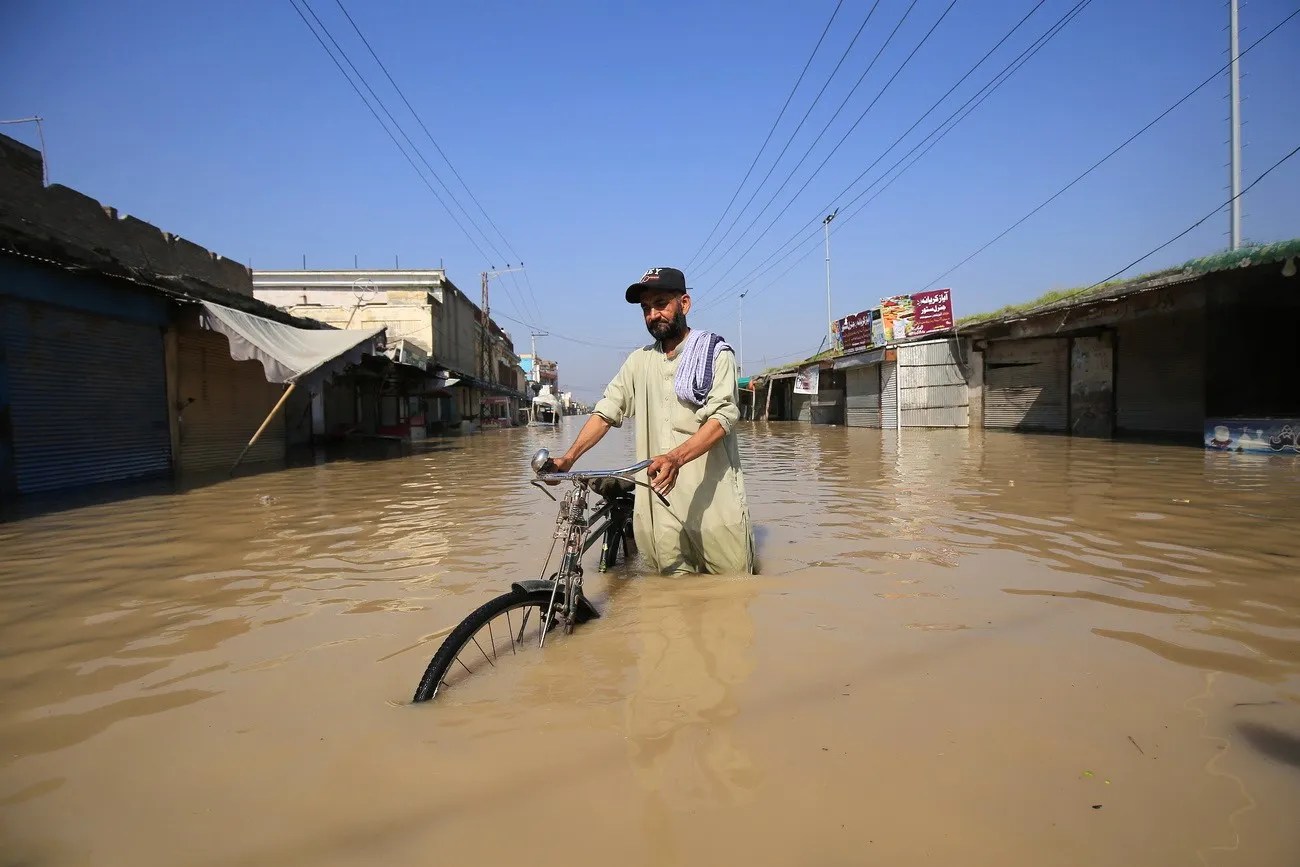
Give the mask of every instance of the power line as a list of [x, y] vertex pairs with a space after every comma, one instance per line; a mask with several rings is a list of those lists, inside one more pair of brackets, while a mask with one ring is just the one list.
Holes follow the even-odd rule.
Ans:
[[[464, 235], [487, 262], [490, 258], [477, 241], [464, 226], [398, 140], [345, 69], [300, 8], [297, 0], [288, 0], [298, 15], [392, 141]], [[380, 108], [452, 200], [493, 249], [505, 259], [484, 231], [467, 212], [384, 104], [310, 5], [309, 0], [301, 0], [302, 6], [306, 8], [319, 27]], [[519, 307], [519, 302], [512, 298], [512, 303]]]
[[546, 328], [516, 318], [505, 314], [496, 314], [509, 321], [534, 330], [543, 330], [547, 332], [547, 336], [582, 345], [599, 348], [614, 349], [627, 352], [634, 350], [636, 346], [629, 344], [616, 344], [585, 340], [564, 335]]
[[[794, 130], [789, 136], [785, 144], [763, 178], [754, 189], [746, 203], [736, 213], [728, 227], [718, 238], [706, 254], [703, 261], [707, 261], [720, 244], [725, 240], [776, 168], [812, 112], [819, 103], [822, 96], [836, 75], [873, 16], [881, 1], [875, 0], [870, 10], [807, 110]], [[688, 264], [688, 268], [693, 265], [696, 257], [692, 257], [692, 262]]]
[[[366, 37], [348, 11], [341, 0], [335, 1], [350, 24], [411, 114], [478, 209], [500, 238], [511, 255], [522, 264], [522, 259], [501, 230], [482, 205], [431, 133], [429, 129], [408, 99]], [[541, 312], [529, 282], [529, 293], [535, 309], [540, 317]]]
[[1104, 284], [1112, 280], [1161, 250], [1185, 236], [1231, 205], [1276, 169], [1300, 152], [1299, 145], [1262, 173], [1251, 183], [1227, 201], [1217, 206], [1203, 217], [1174, 236], [1107, 277], [1081, 291], [1088, 291]]
[[[916, 153], [915, 158], [861, 205], [838, 221], [840, 227], [883, 193], [1004, 84], [1084, 10], [1093, 0], [1080, 1], [946, 118], [851, 200], [839, 207], [848, 209]], [[748, 285], [751, 279], [770, 272], [812, 238], [820, 236], [820, 227], [800, 239], [801, 233], [819, 223], [821, 214], [833, 207], [838, 199], [849, 192], [861, 179], [906, 137], [909, 129], [885, 150], [861, 173], [823, 208], [771, 254], [725, 291], [709, 302], [705, 309], [734, 297], [736, 290]], [[927, 111], [926, 116], [944, 100], [944, 96]], [[778, 276], [778, 281], [793, 269], [788, 269]], [[775, 283], [774, 281], [756, 291], [761, 292]], [[795, 262], [802, 262], [811, 250]]]
[[[959, 118], [954, 122], [937, 138], [926, 147], [925, 150], [918, 154], [915, 159], [896, 174], [885, 185], [866, 201], [861, 204], [858, 208], [837, 220], [841, 225], [849, 220], [869, 204], [873, 200], [881, 194], [899, 178], [905, 172], [909, 169], [936, 145], [962, 120], [977, 108], [993, 91], [991, 90], [985, 94]], [[812, 253], [818, 249], [818, 245], [813, 243], [804, 253], [804, 254], [794, 261], [791, 266], [767, 284], [756, 290], [750, 289], [746, 291], [751, 295], [759, 293], [775, 285], [788, 274], [799, 264], [808, 258]], [[1136, 264], [1142, 261], [1182, 237], [1210, 218], [1206, 217], [1172, 239], [1154, 250], [1153, 250], [1110, 277], [1105, 278], [1102, 283], [1106, 282]], [[1246, 49], [1238, 54], [1238, 58], [1257, 46], [1274, 33], [1293, 18], [1300, 14], [1300, 9], [1298, 9], [1253, 43]], [[1226, 66], [1218, 71], [1205, 82], [1198, 86], [1198, 87], [1169, 109], [1162, 113], [1157, 119], [1158, 120], [1166, 115], [1173, 109], [1183, 102], [1198, 90], [1203, 87], [1224, 71]], [[1282, 163], [1294, 156], [1295, 152], [1293, 151], [1272, 167], [1258, 178], [1248, 187], [1242, 191], [1242, 195], [1262, 179], [1270, 172], [1277, 168]], [[820, 229], [816, 229], [811, 233], [800, 241], [800, 242], [781, 258], [784, 259], [791, 255], [798, 249], [800, 245], [804, 244], [816, 237], [820, 235]], [[1023, 59], [1018, 59], [1019, 66], [1014, 69], [1003, 70], [1005, 71], [1001, 74], [1007, 76], [1002, 78], [999, 84], [1003, 83], [1016, 71], [1027, 62], [1030, 57], [1025, 57], [1022, 55]], [[881, 176], [882, 178], [888, 176], [889, 172], [899, 165], [902, 161], [897, 162]], [[944, 274], [928, 285], [932, 286], [948, 274]], [[870, 185], [856, 198], [862, 198], [860, 197], [875, 184]], [[773, 263], [768, 270], [776, 266], [777, 263]], [[716, 304], [723, 302], [719, 300], [711, 303]], [[1058, 27], [1062, 26], [1066, 22], [1058, 23]], [[904, 161], [911, 154], [903, 156]], [[706, 309], [713, 304], [711, 304], [703, 308]], [[1149, 128], [1150, 124], [1143, 129]], [[1089, 288], [1094, 288], [1097, 284]], [[1227, 207], [1226, 203], [1223, 207]], [[1077, 15], [1077, 12], [1072, 13]], [[949, 120], [952, 120], [951, 115]], [[880, 182], [878, 178], [877, 183]], [[1232, 203], [1230, 199], [1229, 204]], [[950, 269], [950, 271], [956, 269]]]
[[[928, 283], [925, 288], [932, 287], [981, 253], [1032, 217], [1091, 173], [1214, 80], [1230, 67], [1233, 61], [1228, 62], [1144, 126], [1052, 195], [975, 251]], [[1289, 15], [1248, 47], [1237, 55], [1238, 59], [1252, 50], [1300, 13], [1299, 8]]]
[[[718, 280], [725, 279], [767, 234], [779, 219], [797, 199], [859, 125], [866, 116], [928, 41], [959, 0], [951, 0], [948, 6], [894, 73], [882, 87], [876, 96], [807, 179], [782, 210], [754, 240]], [[737, 239], [744, 236], [775, 201], [806, 160], [821, 137], [821, 133], [790, 172], [782, 184]], [[915, 4], [915, 0], [904, 14], [905, 19]], [[891, 33], [890, 41], [897, 32], [897, 28]], [[830, 128], [829, 122], [822, 132]], [[890, 43], [887, 39], [886, 46]], [[724, 253], [723, 258], [728, 254]]]
[[[891, 151], [900, 143], [941, 104], [963, 83], [973, 74], [1024, 24], [1047, 0], [1040, 0], [1037, 4], [1024, 16], [978, 61], [964, 74], [925, 112], [905, 131], [888, 147], [865, 169], [847, 185], [843, 191], [834, 198], [838, 199], [840, 195], [845, 195]], [[719, 279], [720, 282], [723, 279], [735, 269], [764, 237], [768, 234], [780, 219], [785, 215], [824, 167], [830, 159], [862, 120], [866, 116], [865, 110], [855, 123], [844, 135], [828, 155], [823, 160], [814, 172], [809, 176], [781, 210], [772, 218], [760, 234], [750, 246]], [[1091, 2], [1091, 0], [1080, 0], [1077, 10]], [[1062, 20], [1067, 20], [1072, 15], [1078, 12], [1073, 10]], [[935, 29], [942, 20], [942, 16], [939, 21], [931, 29], [931, 33]], [[811, 225], [818, 218], [814, 218], [804, 225]], [[920, 47], [918, 44], [917, 49], [913, 51], [913, 56]], [[901, 66], [898, 72], [903, 71]], [[827, 205], [827, 210], [831, 207]], [[947, 7], [950, 10], [952, 6]], [[871, 106], [868, 106], [868, 112]], [[899, 74], [896, 72], [895, 77]], [[873, 101], [872, 105], [876, 103]], [[851, 205], [852, 201], [848, 203]]]
[[444, 208], [452, 219], [483, 257], [486, 262], [489, 258], [475, 239], [468, 233], [442, 198], [397, 139], [335, 56], [298, 6], [296, 0], [288, 0], [310, 31], [338, 69], [352, 87], [367, 108], [430, 191]]
[[838, 1], [813, 50], [798, 77], [760, 147], [724, 210], [704, 240], [687, 263], [688, 271], [705, 246], [710, 241], [735, 202], [754, 169], [776, 130], [832, 25], [845, 0]]
[[506, 258], [482, 229], [473, 219], [425, 157], [419, 148], [405, 131], [364, 76], [352, 61], [349, 56], [311, 6], [310, 0], [300, 0], [319, 28], [326, 36], [347, 65], [388, 119], [450, 198], [493, 250], [502, 260]]

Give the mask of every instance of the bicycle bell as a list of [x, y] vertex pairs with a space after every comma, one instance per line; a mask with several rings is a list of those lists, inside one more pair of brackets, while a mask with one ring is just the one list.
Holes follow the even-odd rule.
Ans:
[[545, 470], [546, 466], [551, 460], [551, 456], [548, 448], [540, 448], [533, 456], [531, 460], [531, 467], [536, 474], [542, 474]]

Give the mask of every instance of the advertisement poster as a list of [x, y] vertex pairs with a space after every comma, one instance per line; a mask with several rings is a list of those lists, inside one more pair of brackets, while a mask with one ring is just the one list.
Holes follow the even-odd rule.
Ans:
[[871, 311], [863, 311], [836, 321], [834, 328], [836, 348], [845, 353], [851, 353], [864, 350], [872, 345], [872, 331], [873, 319]]
[[951, 291], [947, 288], [908, 295], [900, 295], [882, 299], [880, 308], [884, 337], [887, 342], [899, 341], [934, 333], [950, 330], [954, 325]]
[[818, 393], [820, 368], [815, 366], [802, 369], [796, 373], [793, 390], [795, 394], [801, 394], [814, 395]]
[[1204, 436], [1206, 448], [1212, 451], [1257, 454], [1276, 454], [1294, 456], [1300, 454], [1300, 419], [1210, 419], [1206, 421]]
[[910, 336], [917, 336], [952, 329], [954, 322], [950, 289], [945, 288], [921, 293], [915, 293], [911, 296], [913, 305], [913, 318]]
[[877, 347], [884, 346], [887, 342], [885, 334], [883, 318], [880, 310], [876, 309], [873, 313], [871, 327], [871, 339], [872, 345]]
[[911, 295], [900, 295], [882, 299], [880, 308], [885, 339], [888, 342], [903, 340], [909, 336], [909, 328], [913, 314], [913, 301]]

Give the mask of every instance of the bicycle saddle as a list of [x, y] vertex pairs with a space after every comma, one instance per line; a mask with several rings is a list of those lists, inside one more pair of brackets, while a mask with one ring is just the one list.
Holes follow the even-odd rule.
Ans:
[[631, 495], [635, 489], [634, 483], [618, 478], [603, 478], [595, 480], [590, 483], [590, 489], [598, 495], [606, 499], [612, 499], [619, 496]]

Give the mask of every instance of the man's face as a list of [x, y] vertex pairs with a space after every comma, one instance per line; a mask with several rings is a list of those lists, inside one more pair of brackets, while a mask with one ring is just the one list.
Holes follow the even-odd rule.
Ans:
[[686, 294], [664, 290], [651, 290], [643, 293], [641, 299], [641, 307], [647, 329], [652, 336], [661, 341], [683, 335], [686, 330], [686, 315], [690, 308], [690, 297]]

